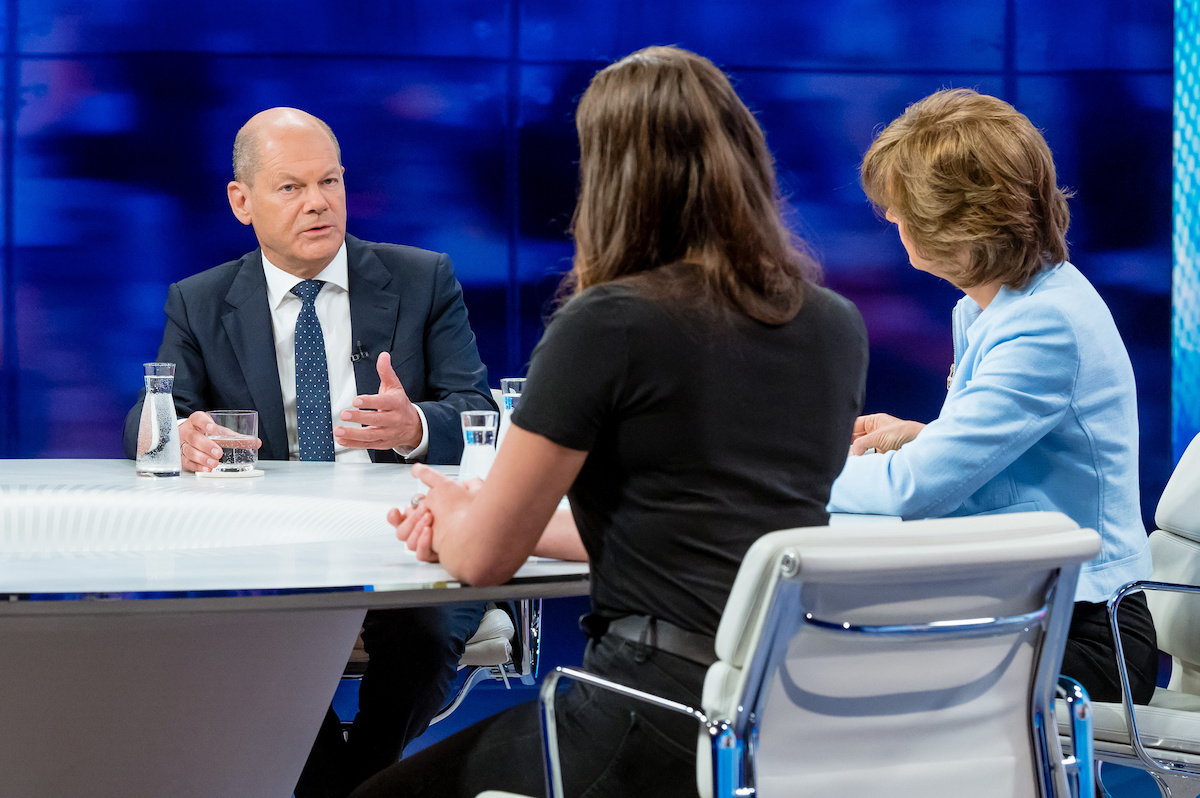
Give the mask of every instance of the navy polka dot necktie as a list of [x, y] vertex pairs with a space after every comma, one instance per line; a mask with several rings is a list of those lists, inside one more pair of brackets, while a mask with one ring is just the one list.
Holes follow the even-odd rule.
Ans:
[[300, 461], [334, 461], [334, 448], [329, 382], [323, 333], [315, 308], [315, 300], [325, 283], [319, 280], [305, 280], [290, 289], [303, 303], [295, 328], [296, 400]]

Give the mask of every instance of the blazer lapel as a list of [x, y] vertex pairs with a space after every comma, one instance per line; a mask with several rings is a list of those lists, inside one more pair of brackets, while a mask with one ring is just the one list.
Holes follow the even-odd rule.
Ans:
[[359, 357], [353, 364], [358, 394], [373, 394], [378, 392], [380, 383], [375, 360], [379, 353], [392, 350], [397, 326], [400, 296], [388, 287], [392, 280], [392, 275], [373, 252], [362, 241], [347, 235], [347, 248], [350, 312], [355, 354], [367, 353], [367, 357]]
[[288, 459], [288, 447], [281, 388], [279, 382], [270, 310], [267, 299], [266, 284], [260, 251], [256, 251], [245, 259], [225, 298], [227, 308], [222, 320], [255, 407], [259, 412], [259, 435], [264, 444], [260, 456], [266, 459]]

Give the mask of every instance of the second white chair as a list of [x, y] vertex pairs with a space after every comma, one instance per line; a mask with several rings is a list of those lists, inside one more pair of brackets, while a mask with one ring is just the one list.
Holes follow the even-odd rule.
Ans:
[[[1200, 594], [1200, 493], [1200, 435], [1186, 449], [1163, 493], [1156, 511], [1157, 530], [1149, 536], [1154, 568], [1151, 582], [1136, 582], [1123, 588], [1109, 601], [1109, 616], [1116, 636], [1115, 613], [1120, 601], [1129, 593], [1144, 589], [1157, 632], [1159, 649], [1172, 657], [1172, 671], [1169, 685], [1155, 690], [1149, 706], [1132, 707], [1127, 676], [1122, 673], [1124, 687], [1122, 703], [1093, 702], [1096, 760], [1142, 769], [1155, 779], [1164, 798], [1200, 794]], [[1101, 780], [1097, 778], [1101, 795], [1108, 796]], [[1132, 710], [1133, 724], [1126, 724]], [[1123, 656], [1118, 664], [1124, 672]]]

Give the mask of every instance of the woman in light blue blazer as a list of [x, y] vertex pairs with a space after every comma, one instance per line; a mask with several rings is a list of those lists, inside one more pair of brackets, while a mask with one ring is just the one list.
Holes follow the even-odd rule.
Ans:
[[[906, 519], [1043, 510], [1060, 511], [1102, 536], [1102, 553], [1082, 569], [1062, 672], [1079, 680], [1095, 700], [1119, 701], [1120, 687], [1104, 603], [1119, 585], [1149, 576], [1151, 565], [1138, 497], [1138, 426], [1134, 378], [1129, 358], [1108, 308], [1085, 277], [1067, 259], [1068, 193], [1058, 187], [1052, 155], [1040, 132], [1009, 103], [968, 90], [942, 90], [914, 104], [880, 133], [864, 157], [860, 177], [869, 199], [895, 225], [913, 266], [947, 280], [966, 293], [953, 312], [955, 357], [939, 418], [927, 424], [876, 414], [858, 418], [850, 458], [832, 489], [830, 511], [900, 515]], [[1148, 702], [1156, 680], [1157, 656], [1153, 625], [1143, 595], [1135, 594], [1121, 604], [1122, 637], [1135, 701]]]

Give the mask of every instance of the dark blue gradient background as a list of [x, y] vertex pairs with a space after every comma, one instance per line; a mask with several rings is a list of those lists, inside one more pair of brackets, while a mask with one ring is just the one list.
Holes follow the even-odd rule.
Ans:
[[1062, 183], [1073, 188], [1072, 256], [1112, 306], [1137, 370], [1141, 405], [1143, 505], [1151, 510], [1170, 470], [1170, 306], [1172, 7], [1166, 0], [994, 0], [803, 2], [464, 0], [456, 2], [162, 2], [158, 0], [5, 0], [0, 212], [0, 322], [4, 424], [0, 455], [8, 457], [117, 457], [123, 416], [140, 386], [140, 364], [157, 352], [167, 284], [254, 248], [253, 232], [235, 222], [224, 199], [232, 138], [243, 120], [269, 105], [297, 105], [328, 120], [343, 144], [352, 234], [450, 252], [455, 262], [491, 381], [522, 371], [571, 248], [565, 233], [576, 193], [573, 107], [592, 73], [609, 60], [650, 43], [677, 43], [708, 56], [728, 70], [767, 132], [799, 231], [812, 242], [827, 268], [827, 282], [860, 305], [873, 344], [867, 408], [928, 421], [938, 412], [952, 355], [949, 316], [957, 292], [910, 267], [894, 232], [874, 217], [857, 185], [856, 165], [876, 129], [918, 98], [945, 85], [975, 87], [1010, 99], [1043, 129], [1058, 159]]

